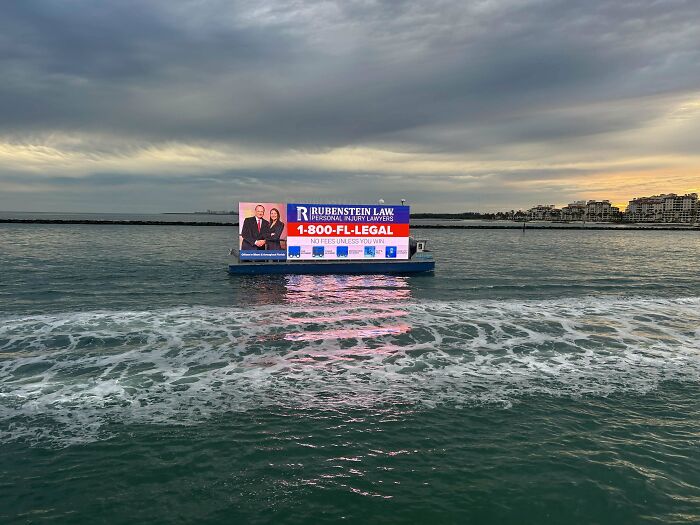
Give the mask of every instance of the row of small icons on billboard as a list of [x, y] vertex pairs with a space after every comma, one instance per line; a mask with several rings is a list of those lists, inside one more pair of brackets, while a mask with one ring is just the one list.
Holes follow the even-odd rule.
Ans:
[[[289, 246], [287, 256], [289, 258], [301, 258], [301, 246]], [[312, 249], [312, 257], [317, 258], [323, 258], [325, 255], [325, 246], [314, 246]], [[336, 258], [348, 258], [348, 246], [336, 246]], [[385, 246], [385, 258], [396, 258], [397, 254], [397, 246]], [[364, 246], [364, 256], [367, 258], [375, 258], [376, 254], [376, 247], [372, 246]]]

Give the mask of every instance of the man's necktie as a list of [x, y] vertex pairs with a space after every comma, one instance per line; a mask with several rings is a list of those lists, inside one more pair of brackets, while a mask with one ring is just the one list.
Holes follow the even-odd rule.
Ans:
[[260, 233], [261, 227], [261, 222], [258, 218], [257, 225], [258, 233]]

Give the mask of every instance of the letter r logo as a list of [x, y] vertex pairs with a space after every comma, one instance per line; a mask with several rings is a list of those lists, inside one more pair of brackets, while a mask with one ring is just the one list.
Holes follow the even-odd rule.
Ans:
[[308, 222], [307, 209], [307, 207], [303, 206], [297, 206], [297, 213], [298, 215], [297, 220], [301, 219], [306, 222]]

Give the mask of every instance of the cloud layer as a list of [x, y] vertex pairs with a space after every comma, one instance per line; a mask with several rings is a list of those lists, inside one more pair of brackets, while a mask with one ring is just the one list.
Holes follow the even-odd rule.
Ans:
[[3, 3], [0, 14], [0, 209], [136, 211], [231, 207], [234, 201], [264, 194], [277, 198], [363, 200], [408, 198], [417, 209], [482, 210], [527, 206], [536, 201], [562, 203], [578, 198], [611, 198], [617, 202], [645, 192], [700, 190], [700, 12], [695, 1], [455, 1], [231, 2], [221, 0], [173, 2], [44, 1]]

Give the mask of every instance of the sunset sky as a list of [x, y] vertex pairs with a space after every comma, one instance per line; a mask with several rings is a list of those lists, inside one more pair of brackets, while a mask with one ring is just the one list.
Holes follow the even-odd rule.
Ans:
[[40, 0], [0, 2], [0, 210], [146, 212], [234, 209], [238, 200], [360, 202], [408, 200], [414, 211], [493, 211], [603, 197], [623, 206], [632, 197], [664, 192], [700, 192], [700, 5], [697, 0], [539, 1], [249, 1]]

